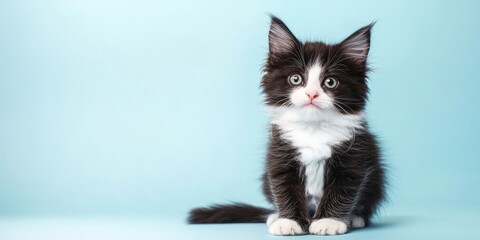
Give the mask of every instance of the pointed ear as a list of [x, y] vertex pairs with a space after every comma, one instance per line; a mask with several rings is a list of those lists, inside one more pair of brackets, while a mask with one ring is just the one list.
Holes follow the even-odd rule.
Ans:
[[343, 41], [342, 41], [340, 45], [347, 56], [351, 59], [358, 63], [362, 64], [366, 64], [368, 54], [370, 47], [370, 42], [371, 28], [373, 27], [374, 23], [361, 28], [352, 34], [347, 38]]
[[293, 50], [298, 46], [298, 41], [293, 34], [283, 22], [278, 18], [272, 15], [271, 16], [271, 22], [269, 34], [269, 49], [270, 55], [279, 55], [291, 52]]

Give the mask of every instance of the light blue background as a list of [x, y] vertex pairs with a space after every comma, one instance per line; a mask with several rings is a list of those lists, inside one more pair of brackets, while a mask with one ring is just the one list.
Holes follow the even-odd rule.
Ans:
[[[150, 217], [163, 219], [158, 225], [184, 232], [197, 231], [193, 236], [205, 235], [201, 227], [181, 225], [186, 213], [192, 207], [231, 200], [266, 205], [259, 188], [266, 143], [267, 117], [263, 110], [259, 87], [262, 64], [267, 52], [268, 12], [282, 18], [301, 40], [324, 40], [330, 43], [340, 41], [358, 28], [377, 20], [373, 33], [370, 63], [374, 70], [370, 75], [371, 97], [367, 112], [371, 127], [380, 137], [390, 171], [390, 201], [383, 209], [379, 222], [394, 222], [381, 229], [355, 232], [344, 237], [384, 234], [389, 237], [420, 231], [426, 236], [440, 229], [454, 233], [456, 224], [465, 227], [464, 219], [478, 220], [480, 209], [480, 152], [478, 137], [480, 133], [480, 81], [478, 72], [480, 61], [479, 1], [208, 1], [181, 1], [115, 0], [49, 1], [1, 0], [0, 5], [0, 216], [7, 219], [0, 224], [0, 229], [9, 230], [11, 239], [30, 225], [12, 225], [10, 218], [79, 217]], [[209, 234], [229, 233], [236, 228], [213, 226]], [[413, 222], [412, 229], [404, 230], [395, 226], [398, 222]], [[264, 226], [252, 225], [261, 236], [267, 236]], [[419, 215], [436, 219], [421, 221]], [[469, 234], [463, 236], [479, 236], [479, 230]], [[167, 219], [177, 219], [178, 224], [173, 224]]]

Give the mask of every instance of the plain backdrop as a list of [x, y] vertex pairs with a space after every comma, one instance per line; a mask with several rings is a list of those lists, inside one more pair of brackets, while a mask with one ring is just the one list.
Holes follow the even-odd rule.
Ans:
[[480, 52], [479, 1], [185, 1], [111, 0], [55, 1], [1, 0], [0, 5], [0, 216], [175, 216], [183, 220], [191, 207], [230, 201], [239, 201], [265, 206], [260, 181], [266, 148], [268, 117], [264, 112], [259, 86], [268, 44], [269, 12], [280, 17], [301, 40], [320, 40], [332, 43], [340, 41], [359, 28], [376, 20], [369, 62], [373, 70], [370, 76], [371, 93], [367, 111], [372, 130], [379, 135], [390, 175], [389, 201], [381, 212], [387, 216], [412, 211], [443, 213], [459, 212], [480, 213], [480, 149], [479, 145], [480, 97], [479, 61]]

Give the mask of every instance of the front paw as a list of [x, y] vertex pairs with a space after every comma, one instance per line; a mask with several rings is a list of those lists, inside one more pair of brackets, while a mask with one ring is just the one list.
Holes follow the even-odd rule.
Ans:
[[344, 222], [340, 221], [330, 218], [322, 218], [324, 219], [319, 219], [314, 221], [310, 224], [309, 231], [311, 234], [324, 235], [332, 235], [343, 234], [347, 232], [347, 226]]
[[298, 235], [303, 234], [302, 228], [300, 226], [296, 221], [290, 219], [284, 218], [278, 218], [269, 225], [268, 228], [269, 233], [273, 235]]

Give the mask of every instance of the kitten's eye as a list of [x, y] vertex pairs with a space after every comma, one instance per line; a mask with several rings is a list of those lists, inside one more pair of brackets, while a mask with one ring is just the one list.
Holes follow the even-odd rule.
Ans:
[[338, 82], [336, 79], [332, 78], [327, 78], [324, 82], [324, 86], [328, 88], [333, 89], [337, 87], [339, 83]]
[[303, 81], [302, 76], [298, 74], [294, 74], [289, 76], [288, 81], [291, 83], [289, 84], [295, 85], [293, 86], [300, 85]]

